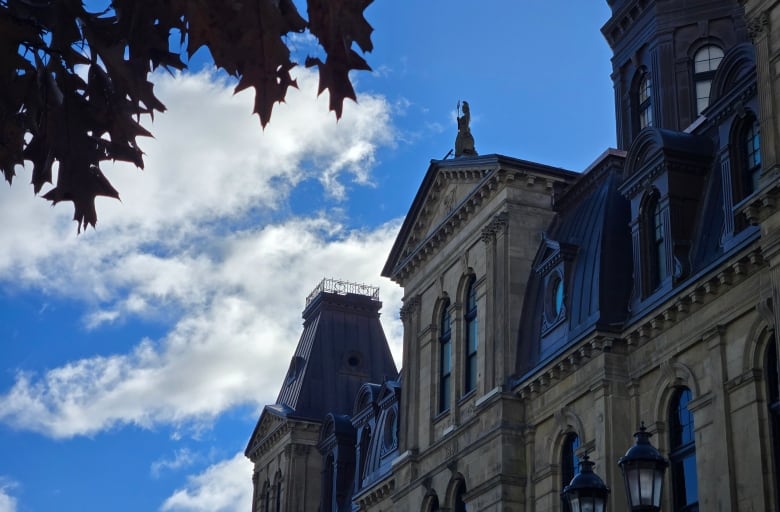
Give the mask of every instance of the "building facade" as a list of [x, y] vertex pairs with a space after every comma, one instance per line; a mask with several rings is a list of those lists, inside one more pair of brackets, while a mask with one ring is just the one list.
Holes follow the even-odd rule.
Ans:
[[[586, 170], [574, 172], [505, 156], [469, 154], [431, 162], [382, 272], [403, 287], [403, 369], [399, 378], [370, 379], [352, 397], [352, 413], [333, 410], [320, 425], [317, 442], [322, 488], [316, 498], [320, 510], [413, 511], [566, 511], [559, 494], [576, 472], [576, 456], [588, 454], [601, 478], [611, 487], [610, 508], [623, 511], [626, 500], [617, 460], [632, 444], [632, 435], [643, 422], [655, 445], [668, 460], [662, 510], [679, 511], [780, 510], [780, 387], [775, 327], [780, 320], [780, 222], [779, 204], [780, 112], [780, 2], [773, 0], [611, 0], [612, 16], [601, 30], [612, 49], [618, 149], [608, 149]], [[305, 510], [283, 502], [269, 509], [261, 499], [253, 510]]]

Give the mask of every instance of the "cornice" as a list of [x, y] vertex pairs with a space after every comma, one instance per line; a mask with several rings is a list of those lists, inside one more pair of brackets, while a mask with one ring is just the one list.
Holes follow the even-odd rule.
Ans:
[[709, 303], [766, 266], [761, 249], [757, 246], [721, 265], [716, 269], [698, 279], [675, 294], [675, 299], [645, 315], [640, 320], [633, 322], [629, 328], [624, 332], [624, 337], [630, 350], [643, 344], [647, 341], [681, 322], [703, 306]]
[[610, 47], [614, 47], [615, 43], [619, 39], [633, 27], [637, 19], [645, 12], [647, 8], [652, 2], [651, 0], [634, 0], [623, 7], [616, 13], [611, 18], [601, 29], [602, 33], [607, 40]]
[[614, 345], [619, 339], [610, 334], [596, 332], [575, 344], [569, 349], [553, 359], [532, 375], [526, 378], [516, 385], [514, 392], [523, 400], [533, 399], [546, 391], [558, 381], [575, 372], [590, 361], [598, 352], [610, 352]]
[[[746, 76], [743, 81], [751, 81], [748, 85], [741, 87], [739, 85], [735, 86], [730, 94], [726, 95], [721, 99], [716, 100], [715, 105], [718, 107], [708, 109], [707, 113], [707, 117], [712, 120], [714, 124], [719, 124], [735, 113], [739, 113], [744, 111], [745, 104], [755, 97], [757, 93], [757, 84], [755, 76]], [[726, 104], [721, 107], [721, 103]]]
[[754, 194], [743, 201], [737, 208], [738, 212], [743, 214], [751, 224], [758, 224], [765, 221], [767, 218], [778, 211], [778, 204], [780, 204], [780, 171], [774, 170], [775, 175], [768, 178]]
[[273, 429], [265, 435], [259, 437], [247, 452], [250, 459], [254, 461], [258, 457], [264, 455], [286, 435], [296, 429], [296, 427], [301, 427], [308, 430], [313, 428], [319, 431], [320, 423], [298, 421], [286, 419], [282, 419], [280, 423]]
[[361, 510], [365, 510], [371, 506], [381, 502], [388, 498], [395, 489], [396, 486], [395, 479], [391, 474], [387, 478], [379, 482], [372, 484], [371, 487], [363, 491], [355, 497], [353, 501], [359, 504]]

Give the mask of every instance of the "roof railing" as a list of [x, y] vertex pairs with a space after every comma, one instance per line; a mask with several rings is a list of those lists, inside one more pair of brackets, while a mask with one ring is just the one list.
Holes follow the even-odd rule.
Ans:
[[360, 283], [356, 283], [330, 278], [324, 278], [306, 298], [306, 307], [322, 292], [337, 294], [341, 295], [354, 294], [370, 297], [372, 300], [379, 301], [379, 287]]

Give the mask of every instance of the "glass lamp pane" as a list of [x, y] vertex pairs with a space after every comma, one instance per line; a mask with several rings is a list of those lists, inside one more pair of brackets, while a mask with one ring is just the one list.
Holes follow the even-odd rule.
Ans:
[[653, 492], [654, 476], [655, 471], [650, 468], [642, 468], [638, 470], [639, 476], [639, 483], [641, 504], [646, 505], [652, 504], [653, 498]]
[[583, 499], [582, 498], [581, 505], [581, 509], [580, 507], [581, 512], [595, 512], [594, 499], [591, 497], [587, 497]]
[[662, 491], [664, 471], [662, 470], [654, 470], [655, 477], [653, 499], [653, 506], [660, 507]]
[[638, 468], [631, 467], [633, 468], [626, 468], [626, 479], [628, 483], [629, 487], [629, 497], [632, 505], [636, 505], [641, 503], [641, 496], [639, 472]]

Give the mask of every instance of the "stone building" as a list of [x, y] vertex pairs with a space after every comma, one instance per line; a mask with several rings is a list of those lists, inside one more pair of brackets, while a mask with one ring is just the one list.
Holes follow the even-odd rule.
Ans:
[[[576, 456], [588, 453], [602, 479], [611, 487], [610, 508], [625, 510], [625, 493], [617, 460], [632, 445], [632, 434], [643, 421], [661, 453], [669, 459], [662, 509], [680, 511], [780, 510], [780, 386], [774, 325], [780, 320], [780, 214], [777, 207], [780, 190], [780, 83], [776, 67], [780, 54], [780, 2], [768, 0], [610, 0], [612, 15], [601, 30], [612, 48], [618, 149], [607, 149], [589, 168], [575, 172], [500, 155], [471, 155], [431, 162], [382, 272], [403, 287], [403, 370], [399, 379], [373, 376], [351, 397], [352, 411], [322, 411], [312, 465], [320, 470], [325, 491], [316, 495], [317, 506], [297, 507], [283, 500], [275, 507], [256, 499], [254, 510], [565, 511], [559, 493], [576, 472]], [[256, 493], [262, 496], [264, 467], [256, 456]], [[249, 447], [270, 445], [257, 430]], [[286, 472], [299, 489], [299, 475]], [[276, 436], [278, 451], [288, 442]]]

